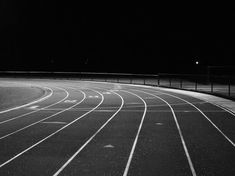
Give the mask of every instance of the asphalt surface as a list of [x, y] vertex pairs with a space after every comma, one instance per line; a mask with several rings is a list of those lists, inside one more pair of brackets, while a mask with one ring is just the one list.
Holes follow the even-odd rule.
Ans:
[[231, 176], [235, 175], [235, 118], [233, 114], [228, 112], [223, 109], [208, 102], [191, 96], [168, 91], [163, 88], [135, 86], [113, 83], [60, 80], [48, 80], [13, 79], [9, 80], [1, 80], [1, 82], [8, 81], [30, 84], [43, 89], [51, 89], [52, 93], [48, 97], [21, 107], [0, 113], [0, 176], [15, 175], [19, 176], [28, 175], [32, 176], [43, 175], [120, 175], [145, 176], [149, 175], [200, 176]]

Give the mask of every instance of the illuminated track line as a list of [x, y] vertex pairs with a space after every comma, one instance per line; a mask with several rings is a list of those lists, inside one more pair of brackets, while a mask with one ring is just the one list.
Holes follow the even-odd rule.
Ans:
[[[215, 125], [212, 121], [213, 120], [211, 120], [206, 116], [208, 115], [206, 115], [201, 111], [203, 110], [201, 110], [193, 104], [188, 101], [177, 96], [166, 93], [161, 92], [163, 94], [176, 98], [185, 102], [192, 106], [200, 112], [211, 124], [227, 141], [234, 147], [235, 147], [235, 143], [225, 134], [221, 131], [223, 130], [219, 130], [221, 129]], [[156, 92], [161, 93], [159, 92], [161, 91], [153, 90], [149, 90], [152, 91]]]
[[[56, 113], [40, 120], [33, 123], [17, 130], [6, 135], [0, 137], [0, 141], [1, 140], [12, 135], [17, 133], [28, 128], [41, 122], [57, 115], [70, 109], [76, 105], [80, 103], [85, 99], [83, 97], [83, 100], [72, 106], [70, 106], [70, 107]], [[66, 97], [59, 101], [61, 102], [65, 100], [69, 95], [68, 91], [67, 93], [68, 93]], [[81, 91], [81, 92], [84, 96], [85, 98], [85, 93]]]
[[185, 154], [187, 158], [188, 163], [191, 171], [192, 175], [195, 176], [197, 175], [193, 165], [193, 162], [192, 161], [188, 150], [183, 136], [180, 126], [174, 111], [172, 107], [167, 101], [160, 97], [156, 95], [140, 90], [133, 90], [136, 91], [141, 92], [155, 97], [161, 100], [166, 103], [171, 110], [172, 114], [174, 118], [175, 123], [180, 137], [182, 145], [184, 149]]
[[[0, 115], [1, 114], [15, 110], [28, 106], [34, 104], [45, 100], [52, 96], [53, 92], [53, 90], [47, 87], [42, 87], [45, 89], [49, 89], [51, 91], [49, 95], [48, 93], [48, 95], [41, 98], [33, 101], [29, 103], [22, 105], [12, 108], [6, 110], [0, 111]], [[38, 87], [40, 87], [39, 85]]]
[[120, 112], [124, 104], [124, 100], [121, 95], [118, 95], [120, 94], [113, 92], [115, 91], [109, 91], [112, 92], [120, 97], [122, 101], [121, 105], [117, 111], [100, 127], [84, 144], [68, 159], [62, 167], [60, 167], [60, 169], [56, 171], [57, 172], [52, 175], [55, 176], [56, 176], [60, 174], [72, 161], [86, 146], [90, 143], [103, 128], [115, 117], [118, 112]]
[[[97, 108], [102, 103], [104, 98], [103, 99], [103, 95], [96, 91], [93, 91], [101, 95], [102, 99], [98, 105], [86, 113], [79, 117], [74, 120], [61, 128], [57, 130], [51, 134], [39, 141], [33, 145], [24, 150], [16, 155], [10, 159], [1, 164], [0, 163], [0, 168], [6, 165], [12, 161], [25, 153], [35, 147], [49, 138], [53, 136], [67, 127], [74, 123], [78, 120], [91, 112]], [[81, 91], [82, 92], [84, 96], [82, 100], [69, 108], [65, 109], [63, 112], [81, 103], [82, 102], [83, 102], [86, 97], [86, 94], [85, 93]], [[50, 116], [45, 119], [43, 119], [35, 123], [32, 124], [36, 124], [51, 117], [53, 116], [51, 116]], [[56, 114], [52, 115], [54, 116], [58, 114], [60, 113], [56, 113]], [[60, 114], [61, 113], [62, 113], [61, 111]], [[30, 126], [32, 126], [31, 124]]]
[[[118, 83], [125, 86], [136, 87], [146, 88], [144, 89], [147, 90], [148, 90], [163, 94], [164, 94], [174, 97], [183, 101], [192, 106], [200, 112], [221, 134], [229, 143], [235, 147], [235, 143], [220, 130], [206, 115], [198, 108], [193, 104], [177, 96], [175, 96], [171, 94], [162, 92], [155, 89], [154, 88], [154, 87], [146, 85], [140, 85], [126, 84]], [[235, 113], [228, 109], [212, 102], [209, 102], [209, 101], [198, 98], [196, 99], [199, 99], [208, 103], [214, 105], [223, 110], [229, 113], [234, 116], [235, 116]], [[92, 81], [99, 84], [114, 84], [116, 83], [104, 82]], [[92, 82], [90, 81], [85, 81], [88, 82]], [[145, 89], [148, 88], [150, 89]]]
[[141, 129], [144, 121], [147, 109], [147, 105], [144, 99], [142, 98], [138, 95], [131, 92], [124, 90], [120, 90], [126, 92], [135, 96], [139, 98], [144, 104], [144, 108], [145, 106], [144, 110], [140, 124], [135, 138], [134, 142], [132, 146], [131, 152], [130, 152], [128, 160], [124, 171], [123, 176], [127, 176], [130, 166], [134, 153], [138, 140]]
[[50, 106], [48, 106], [41, 108], [38, 109], [24, 114], [11, 118], [3, 121], [0, 121], [0, 125], [16, 119], [29, 115], [42, 110], [46, 110], [48, 108], [57, 104], [58, 104], [66, 99], [69, 95], [68, 91], [67, 91], [64, 89], [57, 87], [55, 87], [62, 90], [66, 92], [66, 96], [62, 99], [57, 102], [54, 103], [49, 105]]
[[[174, 94], [175, 93], [183, 94], [179, 91], [183, 91], [187, 93], [185, 94], [184, 92], [183, 95], [184, 94], [191, 97], [201, 100], [205, 102], [213, 105], [216, 106], [221, 109], [227, 112], [233, 116], [235, 116], [235, 113], [231, 110], [226, 107], [223, 107], [223, 106], [212, 101], [209, 101], [204, 98], [199, 98], [201, 97], [194, 96], [188, 93], [188, 92], [192, 92], [188, 90], [174, 90]], [[197, 92], [195, 93], [202, 94], [204, 93]], [[170, 89], [169, 87], [168, 89]]]

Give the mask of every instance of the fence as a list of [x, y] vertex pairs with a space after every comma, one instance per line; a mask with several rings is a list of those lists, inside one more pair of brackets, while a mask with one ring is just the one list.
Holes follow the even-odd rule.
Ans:
[[222, 76], [202, 75], [186, 75], [166, 74], [159, 74], [159, 86], [169, 87], [181, 89], [191, 90], [208, 93], [215, 94], [220, 96], [229, 97], [234, 99], [235, 97], [235, 77], [231, 76]]
[[28, 72], [2, 71], [0, 73], [0, 77], [13, 77], [36, 78], [71, 79], [88, 80], [95, 81], [114, 82], [118, 83], [139, 84], [146, 85], [167, 87], [180, 89], [197, 91], [202, 92], [214, 94], [235, 99], [235, 77], [231, 76], [223, 76], [201, 75], [193, 75], [171, 74], [163, 74], [161, 73], [157, 75], [137, 74], [131, 74], [109, 73], [105, 73], [83, 72]]

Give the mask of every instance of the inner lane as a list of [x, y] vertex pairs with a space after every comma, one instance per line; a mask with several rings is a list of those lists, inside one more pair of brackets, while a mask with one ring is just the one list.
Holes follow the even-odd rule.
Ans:
[[68, 92], [64, 89], [52, 87], [51, 89], [53, 90], [52, 95], [48, 98], [42, 101], [35, 103], [31, 105], [25, 106], [25, 107], [10, 111], [9, 111], [5, 113], [0, 114], [0, 125], [9, 121], [13, 120], [22, 116], [33, 113], [40, 108], [44, 108], [48, 106], [50, 106], [62, 100], [67, 96], [68, 96]]
[[[33, 175], [46, 175], [50, 173], [65, 162], [66, 157], [72, 155], [77, 146], [81, 145], [88, 137], [94, 133], [94, 129], [95, 130], [114, 112], [107, 112], [91, 111], [91, 110], [101, 102], [101, 96], [100, 96], [89, 90], [86, 97], [92, 96], [86, 99], [79, 107], [84, 108], [88, 107], [90, 114], [88, 114], [74, 123], [63, 129], [63, 130], [44, 141], [34, 148], [5, 166], [3, 171], [15, 170], [11, 174], [18, 173], [25, 173], [29, 172]], [[55, 131], [62, 126], [58, 125], [45, 123], [41, 123], [29, 129], [31, 131], [25, 133], [29, 134], [35, 132], [37, 136], [33, 135], [29, 136], [29, 140], [36, 138], [37, 142], [39, 137], [42, 138], [48, 135]], [[85, 113], [84, 111], [68, 111], [64, 113], [66, 114], [61, 114], [49, 120], [56, 121], [61, 121], [70, 122], [77, 119]], [[23, 162], [30, 166], [22, 170], [22, 168], [18, 166]], [[99, 107], [103, 105], [107, 107], [107, 103], [105, 99]], [[36, 160], [41, 163], [39, 167]], [[26, 134], [21, 134], [22, 138]], [[22, 142], [25, 143], [27, 139]], [[47, 157], [40, 157], [42, 156], [49, 156]], [[98, 98], [94, 97], [98, 95]], [[53, 146], [57, 146], [56, 148]]]

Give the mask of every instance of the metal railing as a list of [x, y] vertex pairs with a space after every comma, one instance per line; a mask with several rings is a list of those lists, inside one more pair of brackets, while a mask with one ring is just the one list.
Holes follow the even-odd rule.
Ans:
[[153, 85], [157, 86], [157, 83], [158, 75], [139, 74], [119, 73], [110, 73], [90, 72], [57, 72], [27, 71], [0, 71], [0, 77], [17, 78], [23, 77], [24, 78], [49, 78], [58, 79], [56, 78], [63, 79], [67, 79], [88, 80], [93, 80], [97, 81], [114, 82], [121, 83], [136, 84]]
[[0, 77], [10, 77], [14, 78], [18, 77], [31, 78], [39, 78], [68, 79], [85, 80], [96, 81], [111, 82], [133, 84], [137, 84], [155, 86], [167, 87], [187, 90], [191, 90], [201, 92], [209, 93], [231, 98], [235, 99], [235, 77], [231, 76], [219, 76], [205, 75], [169, 74], [165, 74], [161, 73], [157, 75], [145, 74], [136, 74], [114, 73], [105, 73], [83, 72], [38, 72], [32, 71], [34, 72], [16, 71], [0, 71]]
[[214, 94], [227, 97], [234, 98], [235, 98], [235, 77], [231, 76], [223, 76], [203, 75], [195, 75], [165, 74], [159, 74], [159, 84], [157, 85], [161, 86], [175, 88], [189, 90]]

